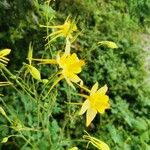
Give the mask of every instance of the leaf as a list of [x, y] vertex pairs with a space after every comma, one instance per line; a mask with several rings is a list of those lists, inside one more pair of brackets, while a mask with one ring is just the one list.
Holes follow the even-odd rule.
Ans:
[[137, 117], [135, 121], [134, 120], [133, 125], [137, 130], [142, 131], [146, 130], [148, 126], [147, 125], [146, 121], [142, 118]]

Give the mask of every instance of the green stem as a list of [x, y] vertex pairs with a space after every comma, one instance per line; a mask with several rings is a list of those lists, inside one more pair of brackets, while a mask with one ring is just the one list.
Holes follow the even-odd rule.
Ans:
[[52, 84], [52, 85], [43, 99], [43, 100], [48, 96], [51, 91], [56, 85], [56, 84], [60, 83], [58, 82], [64, 78], [62, 75]]

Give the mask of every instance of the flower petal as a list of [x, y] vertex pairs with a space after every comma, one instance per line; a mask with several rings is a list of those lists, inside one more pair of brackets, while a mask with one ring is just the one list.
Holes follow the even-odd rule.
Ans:
[[95, 117], [97, 112], [97, 110], [92, 108], [90, 108], [87, 110], [86, 117], [86, 126], [89, 126], [92, 121]]
[[79, 113], [79, 115], [80, 115], [84, 114], [87, 109], [89, 109], [90, 105], [90, 103], [88, 99], [86, 100], [85, 100], [83, 104]]
[[75, 74], [73, 74], [70, 76], [67, 77], [73, 82], [76, 83], [82, 80]]
[[12, 51], [9, 49], [4, 49], [0, 51], [0, 57], [2, 57], [7, 55]]
[[106, 93], [108, 89], [107, 85], [104, 85], [104, 86], [100, 88], [97, 92], [102, 94], [106, 94]]
[[102, 95], [100, 99], [100, 103], [96, 105], [96, 108], [99, 113], [103, 114], [105, 111], [105, 109], [109, 109], [110, 107], [109, 101], [109, 97], [106, 95]]
[[91, 90], [90, 95], [93, 95], [95, 92], [96, 94], [96, 92], [98, 88], [98, 82], [96, 82], [93, 86]]
[[71, 71], [72, 69], [72, 72], [77, 73], [79, 73], [83, 70], [82, 69], [81, 67], [85, 65], [85, 64], [84, 60], [80, 60], [76, 62], [68, 67], [69, 70], [69, 67]]
[[71, 44], [69, 40], [67, 38], [66, 40], [66, 45], [65, 50], [65, 54], [68, 55], [70, 54], [70, 50]]

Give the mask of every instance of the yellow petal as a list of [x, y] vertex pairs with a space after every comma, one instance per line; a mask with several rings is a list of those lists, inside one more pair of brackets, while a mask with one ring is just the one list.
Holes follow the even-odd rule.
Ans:
[[104, 85], [104, 86], [100, 88], [97, 92], [102, 94], [106, 94], [106, 93], [108, 89], [107, 85]]
[[90, 108], [87, 110], [86, 117], [86, 126], [89, 126], [93, 119], [95, 118], [97, 111], [98, 110]]
[[75, 83], [76, 83], [80, 81], [82, 80], [75, 74], [74, 74], [68, 77], [70, 81], [71, 81]]
[[105, 110], [110, 108], [109, 99], [110, 98], [106, 95], [102, 95], [100, 99], [100, 102], [96, 105], [96, 109], [97, 109], [99, 113], [103, 114], [105, 111]]
[[70, 70], [73, 70], [71, 71], [75, 73], [79, 73], [83, 70], [82, 69], [81, 67], [85, 65], [85, 64], [84, 60], [79, 60], [79, 61], [71, 65], [69, 65], [71, 66], [67, 68]]
[[79, 60], [76, 53], [71, 54], [68, 58], [67, 56], [67, 64], [72, 64], [78, 61]]
[[8, 54], [12, 51], [9, 49], [4, 49], [0, 51], [0, 57], [3, 56], [9, 55]]
[[86, 100], [85, 101], [82, 106], [80, 111], [79, 114], [80, 115], [84, 114], [87, 109], [89, 109], [90, 105], [90, 103], [88, 99]]
[[93, 86], [91, 90], [90, 95], [93, 95], [95, 92], [96, 94], [96, 92], [98, 88], [98, 82], [96, 82]]
[[67, 38], [66, 40], [66, 45], [65, 50], [65, 54], [68, 55], [70, 54], [70, 50], [71, 44], [69, 40]]
[[41, 80], [41, 76], [39, 71], [34, 67], [30, 65], [28, 65], [28, 67], [29, 71], [33, 78], [38, 79], [36, 80]]
[[3, 58], [5, 57], [1, 57], [0, 60], [1, 62], [7, 64], [9, 60], [4, 60]]

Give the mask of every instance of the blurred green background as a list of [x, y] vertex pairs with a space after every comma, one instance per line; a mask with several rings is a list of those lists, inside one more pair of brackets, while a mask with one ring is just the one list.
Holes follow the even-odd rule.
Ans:
[[[47, 33], [45, 29], [39, 27], [39, 24], [45, 24], [47, 21], [53, 25], [58, 24], [62, 24], [68, 15], [70, 15], [77, 20], [78, 29], [82, 32], [73, 45], [72, 50], [73, 52], [77, 52], [80, 57], [86, 60], [87, 64], [80, 75], [84, 81], [86, 85], [90, 87], [97, 81], [99, 82], [100, 86], [107, 84], [109, 88], [108, 94], [111, 101], [111, 109], [101, 116], [98, 115], [91, 126], [87, 130], [88, 132], [106, 142], [112, 150], [150, 150], [150, 117], [149, 113], [150, 107], [150, 87], [147, 79], [148, 77], [148, 71], [146, 70], [145, 61], [149, 54], [150, 53], [143, 48], [145, 44], [144, 42], [143, 33], [148, 35], [150, 31], [150, 0], [67, 0], [59, 0], [51, 1], [49, 6], [45, 4], [45, 0], [0, 0], [0, 49], [6, 48], [11, 48], [10, 62], [8, 67], [13, 73], [21, 67], [26, 58], [29, 43], [32, 42], [34, 47], [35, 58], [41, 54], [46, 42], [44, 38]], [[54, 137], [55, 142], [59, 136], [59, 129], [63, 123], [63, 119], [67, 114], [65, 105], [61, 105], [67, 96], [68, 98], [66, 85], [61, 89], [64, 95], [58, 95], [59, 99], [57, 103], [56, 109], [53, 113], [54, 119], [50, 128], [52, 130]], [[68, 125], [67, 134], [63, 137], [73, 139], [82, 137], [85, 126], [85, 121], [83, 116], [81, 116]], [[111, 49], [104, 47], [98, 47], [94, 44], [103, 40], [109, 40], [117, 43], [119, 49]], [[11, 89], [8, 90], [1, 88], [1, 91], [6, 93], [8, 99], [17, 98], [17, 95], [11, 94]], [[64, 40], [58, 39], [51, 48], [54, 52], [57, 50], [63, 41]], [[1, 144], [0, 149], [12, 149], [18, 147], [10, 144]], [[20, 107], [21, 104], [10, 100], [8, 105]], [[0, 128], [0, 136], [4, 137], [10, 130], [5, 131]], [[75, 143], [82, 150], [86, 148], [85, 143]], [[44, 140], [40, 149], [48, 149], [46, 146], [46, 142]], [[73, 101], [78, 101], [78, 97], [73, 97]], [[57, 148], [58, 150], [65, 149], [65, 148]], [[17, 144], [21, 146], [21, 141]], [[92, 146], [88, 148], [92, 150]], [[44, 72], [43, 75], [48, 72]], [[50, 149], [55, 150], [55, 148]]]

